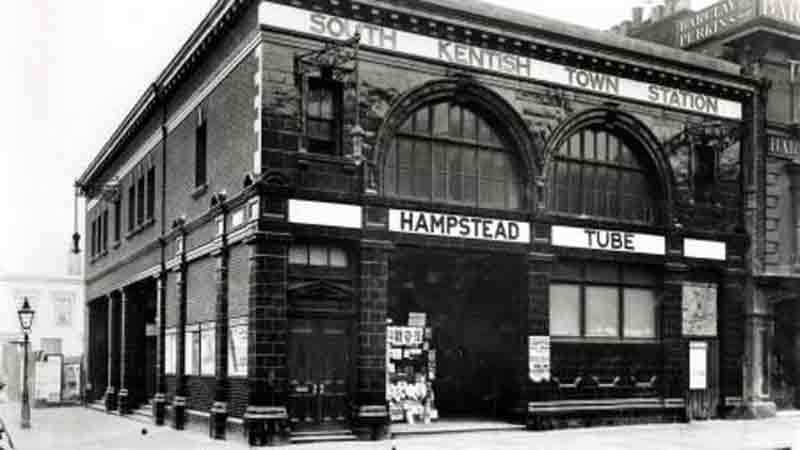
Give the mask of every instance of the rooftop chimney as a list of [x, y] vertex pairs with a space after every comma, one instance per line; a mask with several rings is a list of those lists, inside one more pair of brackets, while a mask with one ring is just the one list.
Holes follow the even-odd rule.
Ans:
[[641, 24], [643, 20], [644, 8], [640, 6], [639, 6], [632, 8], [632, 18], [634, 27], [641, 25]]

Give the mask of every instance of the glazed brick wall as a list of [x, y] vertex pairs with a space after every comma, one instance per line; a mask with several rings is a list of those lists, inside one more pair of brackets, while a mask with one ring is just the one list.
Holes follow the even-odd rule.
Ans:
[[187, 396], [187, 408], [193, 410], [202, 411], [206, 412], [210, 410], [213, 403], [214, 390], [215, 386], [215, 382], [213, 377], [186, 376]]
[[244, 245], [237, 245], [230, 249], [228, 294], [228, 312], [229, 318], [234, 318], [247, 316], [249, 311], [249, 281], [250, 275], [249, 271], [250, 263], [249, 259], [250, 255], [250, 250], [248, 246]]
[[240, 418], [243, 417], [245, 411], [248, 403], [248, 381], [244, 378], [235, 377], [237, 378], [228, 378], [229, 394], [229, 401], [228, 405], [229, 415]]
[[742, 375], [743, 365], [743, 357], [745, 353], [745, 295], [744, 277], [739, 274], [728, 274], [723, 279], [723, 283], [719, 287], [719, 326], [718, 330], [720, 343], [720, 381], [722, 396], [733, 396], [738, 397], [742, 395], [743, 381]]
[[216, 270], [215, 259], [210, 257], [206, 257], [195, 261], [187, 265], [187, 324], [191, 324], [214, 321], [216, 317], [216, 288], [215, 284]]
[[388, 271], [389, 258], [385, 250], [377, 248], [362, 247], [360, 257], [360, 295], [358, 333], [357, 379], [357, 403], [361, 405], [379, 405], [385, 403], [386, 380], [385, 376], [386, 370], [386, 321], [388, 301], [387, 291], [389, 270]]
[[285, 404], [287, 376], [286, 343], [288, 329], [286, 292], [287, 286], [287, 273], [288, 243], [280, 241], [281, 237], [271, 234], [261, 236], [251, 243], [250, 268], [248, 358], [248, 378], [250, 393], [250, 404], [260, 406]]
[[664, 359], [664, 374], [662, 378], [666, 390], [665, 395], [672, 397], [683, 397], [684, 391], [688, 386], [689, 381], [688, 372], [688, 363], [689, 353], [687, 340], [683, 338], [682, 309], [682, 290], [686, 275], [681, 269], [675, 272], [667, 272], [662, 293], [661, 304], [662, 344]]

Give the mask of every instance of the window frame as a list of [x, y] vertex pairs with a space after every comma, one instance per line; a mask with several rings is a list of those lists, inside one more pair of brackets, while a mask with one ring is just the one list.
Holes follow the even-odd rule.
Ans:
[[[305, 79], [305, 91], [303, 97], [303, 133], [304, 151], [308, 153], [338, 157], [343, 155], [343, 109], [344, 87], [342, 82], [334, 80], [329, 80], [318, 77], [310, 77]], [[318, 90], [329, 91], [331, 98], [331, 117], [323, 117], [320, 110], [319, 116], [313, 115], [311, 109], [311, 100], [313, 92]], [[331, 140], [320, 139], [312, 136], [309, 125], [311, 121], [327, 122], [331, 129]], [[312, 141], [323, 143], [330, 142], [330, 151], [319, 151], [317, 145], [313, 145]]]
[[208, 179], [207, 154], [208, 144], [208, 128], [205, 107], [200, 107], [197, 111], [197, 122], [195, 130], [195, 147], [194, 156], [195, 160], [194, 171], [194, 184], [195, 188], [201, 188], [207, 185]]
[[[554, 272], [550, 280], [548, 297], [550, 305], [554, 302], [549, 290], [554, 286], [569, 286], [578, 288], [578, 319], [579, 335], [550, 335], [553, 341], [587, 343], [595, 342], [612, 343], [654, 343], [662, 341], [662, 323], [661, 310], [663, 291], [663, 281], [659, 276], [657, 270], [645, 270], [654, 278], [649, 282], [626, 280], [625, 273], [626, 268], [630, 268], [633, 264], [574, 260], [567, 260], [568, 264], [576, 264], [580, 266], [579, 274], [562, 274]], [[590, 335], [587, 330], [589, 325], [589, 319], [587, 309], [587, 288], [612, 288], [616, 290], [617, 303], [616, 332], [614, 336], [608, 336]], [[625, 294], [626, 290], [646, 290], [653, 293], [653, 316], [654, 335], [645, 337], [641, 336], [626, 336], [626, 316], [625, 312], [626, 298]], [[597, 267], [606, 266], [613, 267], [616, 274], [616, 279], [599, 281], [588, 275], [589, 266]], [[552, 307], [548, 309], [548, 321], [551, 322]]]

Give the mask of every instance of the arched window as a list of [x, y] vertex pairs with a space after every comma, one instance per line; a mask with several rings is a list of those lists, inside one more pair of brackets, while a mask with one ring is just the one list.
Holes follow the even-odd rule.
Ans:
[[443, 202], [488, 208], [507, 209], [517, 209], [521, 207], [521, 182], [517, 170], [517, 160], [507, 147], [497, 131], [482, 117], [471, 109], [449, 102], [444, 102], [424, 106], [411, 115], [397, 131], [387, 151], [384, 172], [384, 193], [388, 196], [407, 198], [426, 201]]
[[555, 212], [579, 216], [587, 216], [653, 224], [658, 220], [659, 199], [656, 186], [657, 174], [646, 161], [644, 153], [622, 138], [599, 127], [590, 127], [577, 132], [564, 142], [555, 154], [551, 168], [550, 208]]

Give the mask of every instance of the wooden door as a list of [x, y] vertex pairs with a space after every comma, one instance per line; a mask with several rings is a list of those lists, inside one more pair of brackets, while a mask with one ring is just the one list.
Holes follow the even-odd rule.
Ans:
[[349, 363], [349, 335], [346, 320], [330, 319], [305, 318], [290, 320], [290, 329], [288, 355], [290, 394], [289, 399], [289, 412], [292, 423], [295, 428], [341, 427], [346, 425], [347, 409], [347, 375]]

